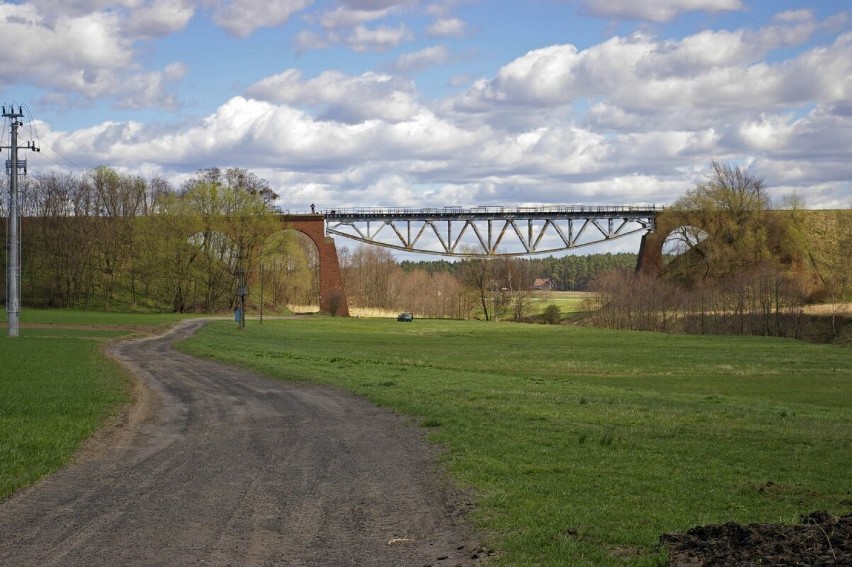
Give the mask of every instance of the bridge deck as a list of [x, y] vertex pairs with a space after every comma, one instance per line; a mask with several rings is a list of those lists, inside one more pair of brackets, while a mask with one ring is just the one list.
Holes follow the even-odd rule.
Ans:
[[492, 206], [424, 208], [393, 207], [385, 208], [352, 208], [328, 209], [317, 212], [330, 221], [406, 220], [419, 221], [440, 220], [482, 220], [549, 219], [616, 218], [653, 217], [664, 209], [655, 205], [611, 205], [607, 206], [573, 205], [550, 205], [546, 206], [514, 207]]

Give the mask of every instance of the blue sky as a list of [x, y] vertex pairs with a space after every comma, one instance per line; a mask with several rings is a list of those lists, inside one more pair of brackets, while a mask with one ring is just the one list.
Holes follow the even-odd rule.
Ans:
[[28, 154], [30, 174], [51, 168], [80, 172], [102, 163], [143, 177], [163, 177], [177, 186], [203, 167], [244, 167], [269, 180], [284, 209], [305, 210], [312, 201], [322, 208], [354, 206], [445, 206], [567, 204], [668, 204], [704, 178], [710, 159], [742, 164], [765, 179], [778, 205], [795, 192], [811, 208], [849, 207], [852, 196], [852, 9], [847, 1], [721, 0], [534, 0], [525, 2], [461, 0], [117, 0], [32, 0], [0, 3], [0, 34], [6, 46], [0, 65], [0, 101], [25, 105], [34, 120], [21, 134], [38, 140], [43, 152]]

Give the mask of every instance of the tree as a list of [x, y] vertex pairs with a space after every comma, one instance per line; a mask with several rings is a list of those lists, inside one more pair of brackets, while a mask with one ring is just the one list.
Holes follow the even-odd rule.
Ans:
[[386, 249], [373, 246], [359, 246], [347, 260], [347, 265], [343, 272], [346, 290], [353, 305], [386, 309], [393, 309], [398, 303], [399, 292], [402, 270], [397, 264], [392, 254]]
[[[263, 183], [254, 175], [238, 169], [229, 169], [223, 177], [218, 167], [199, 171], [198, 176], [185, 183], [180, 197], [188, 201], [191, 209], [200, 215], [201, 225], [193, 240], [202, 250], [202, 259], [205, 276], [204, 287], [204, 310], [215, 311], [226, 305], [233, 306], [238, 292], [238, 271], [250, 277], [258, 263], [262, 241], [273, 232], [275, 223], [272, 212], [264, 198]], [[245, 181], [247, 186], [238, 185]]]
[[261, 261], [264, 267], [264, 279], [268, 293], [268, 300], [275, 306], [290, 304], [307, 305], [318, 303], [318, 261], [316, 247], [310, 239], [295, 230], [276, 231], [266, 239], [262, 247]]
[[476, 301], [479, 305], [483, 317], [487, 322], [493, 318], [493, 313], [489, 306], [489, 300], [495, 286], [493, 261], [489, 258], [473, 258], [464, 260], [461, 264], [459, 274], [464, 286], [474, 296]]
[[134, 233], [137, 217], [143, 214], [145, 209], [146, 183], [139, 177], [123, 175], [111, 168], [104, 166], [100, 166], [88, 172], [83, 181], [91, 192], [94, 200], [92, 209], [97, 220], [94, 224], [96, 232], [94, 261], [100, 276], [100, 285], [104, 294], [105, 306], [109, 311], [117, 285], [123, 282], [129, 285], [132, 305], [136, 302], [136, 279], [134, 245]]
[[155, 206], [158, 214], [142, 219], [143, 225], [139, 230], [140, 240], [140, 250], [144, 251], [141, 259], [146, 275], [146, 289], [159, 305], [167, 305], [175, 312], [181, 313], [194, 309], [197, 302], [195, 295], [202, 272], [198, 262], [203, 250], [191, 236], [199, 233], [202, 224], [200, 216], [191, 206], [190, 201], [172, 193], [163, 192], [156, 197]]
[[513, 321], [520, 321], [524, 319], [529, 311], [532, 298], [531, 288], [533, 279], [530, 262], [512, 257], [502, 257], [495, 265], [496, 272], [495, 277], [498, 290], [498, 295], [504, 297], [505, 301], [500, 303], [505, 304]]
[[726, 277], [771, 258], [765, 213], [769, 208], [769, 201], [764, 181], [747, 170], [718, 162], [712, 161], [707, 182], [699, 184], [676, 202], [671, 209], [679, 227], [675, 233], [685, 253], [670, 275], [694, 284], [696, 280], [708, 278], [715, 279]]

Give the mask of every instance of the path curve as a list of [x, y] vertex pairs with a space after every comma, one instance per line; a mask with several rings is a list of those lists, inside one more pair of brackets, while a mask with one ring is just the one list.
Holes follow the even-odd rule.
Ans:
[[462, 512], [465, 507], [435, 464], [435, 450], [404, 419], [351, 394], [326, 387], [269, 380], [245, 370], [189, 357], [172, 349], [172, 344], [196, 331], [204, 322], [186, 321], [163, 336], [119, 343], [109, 353], [133, 372], [143, 386], [130, 418], [108, 438], [89, 446], [82, 459], [0, 504], [0, 565], [28, 566], [169, 565], [382, 566], [467, 565], [475, 563], [476, 546], [471, 543]]

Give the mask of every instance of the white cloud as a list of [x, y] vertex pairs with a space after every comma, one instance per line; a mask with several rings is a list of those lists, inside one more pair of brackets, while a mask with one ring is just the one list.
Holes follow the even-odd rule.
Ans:
[[444, 18], [436, 21], [427, 27], [427, 34], [431, 37], [463, 37], [466, 30], [466, 26], [465, 22], [457, 18]]
[[320, 25], [321, 31], [306, 29], [298, 33], [293, 45], [299, 53], [339, 45], [356, 52], [383, 52], [396, 47], [404, 42], [415, 40], [415, 32], [404, 23], [394, 25], [370, 24], [402, 15], [418, 2], [412, 0], [349, 0], [334, 8], [322, 11], [319, 15], [306, 14], [305, 21]]
[[357, 52], [374, 51], [385, 51], [399, 45], [405, 41], [411, 41], [414, 37], [413, 32], [405, 24], [401, 24], [395, 27], [387, 26], [379, 26], [375, 28], [369, 28], [363, 25], [358, 25], [347, 35], [342, 39], [342, 43], [351, 49]]
[[[852, 73], [852, 34], [839, 36], [833, 45], [806, 50], [788, 60], [770, 63], [763, 60], [768, 51], [807, 39], [813, 27], [812, 21], [804, 29], [784, 34], [774, 27], [752, 32], [703, 32], [675, 41], [662, 41], [643, 35], [615, 37], [581, 51], [572, 45], [557, 45], [532, 51], [502, 67], [494, 79], [478, 82], [454, 103], [458, 111], [483, 112], [495, 107], [519, 106], [551, 110], [559, 105], [570, 106], [581, 100], [593, 102], [590, 123], [629, 128], [665, 124], [701, 127], [723, 120], [734, 120], [809, 102], [830, 102], [852, 99], [852, 84], [847, 79]], [[793, 20], [796, 26], [807, 20], [801, 15]], [[608, 119], [604, 111], [613, 113]]]
[[629, 20], [633, 19], [657, 22], [666, 22], [674, 19], [683, 13], [693, 11], [707, 11], [711, 12], [722, 11], [742, 10], [744, 6], [741, 0], [644, 0], [640, 1], [632, 0], [580, 0], [584, 10], [593, 15], [612, 19]]
[[134, 36], [149, 37], [159, 37], [171, 34], [181, 30], [185, 27], [194, 15], [194, 3], [190, 0], [154, 0], [149, 3], [140, 5], [130, 12], [127, 20], [125, 29]]
[[293, 14], [301, 11], [312, 4], [312, 0], [216, 0], [213, 11], [213, 18], [216, 23], [236, 37], [247, 37], [259, 28], [276, 26], [285, 23]]
[[304, 81], [299, 70], [292, 69], [262, 80], [248, 89], [248, 94], [268, 101], [312, 108], [318, 112], [322, 119], [350, 123], [362, 122], [368, 120], [381, 120], [392, 122], [405, 120], [417, 114], [420, 110], [415, 98], [415, 89], [412, 82], [391, 75], [369, 72], [354, 78], [339, 72], [327, 71], [315, 78]]
[[333, 39], [327, 34], [323, 34], [310, 30], [303, 30], [296, 35], [293, 45], [296, 52], [301, 54], [307, 51], [327, 48], [333, 43]]
[[[0, 5], [0, 34], [8, 41], [27, 48], [8, 51], [0, 64], [0, 77], [11, 83], [18, 82], [23, 77], [33, 85], [47, 90], [44, 100], [66, 105], [81, 97], [93, 101], [103, 98], [112, 99], [116, 106], [130, 108], [153, 106], [171, 108], [177, 105], [176, 98], [168, 93], [168, 86], [183, 77], [187, 69], [180, 63], [171, 64], [162, 70], [141, 71], [135, 61], [134, 40], [142, 35], [167, 33], [164, 28], [175, 29], [191, 17], [192, 9], [183, 9], [181, 2], [157, 1], [144, 3], [125, 3], [126, 10], [96, 11], [88, 14], [64, 15], [62, 9], [52, 13], [41, 12], [33, 5]], [[63, 4], [64, 11], [80, 12], [80, 6]], [[141, 19], [130, 25], [127, 18], [143, 11]], [[179, 19], [166, 23], [160, 18], [166, 13]]]
[[352, 27], [385, 18], [394, 11], [393, 8], [389, 8], [378, 10], [356, 10], [344, 7], [339, 7], [323, 14], [320, 20], [321, 26], [326, 29], [347, 28]]
[[759, 119], [745, 121], [739, 125], [738, 134], [745, 146], [753, 150], [777, 150], [787, 147], [794, 129], [790, 115], [771, 115], [761, 114]]
[[295, 49], [300, 53], [310, 50], [327, 48], [336, 45], [341, 45], [355, 52], [383, 52], [395, 48], [404, 42], [413, 40], [415, 36], [413, 31], [404, 24], [396, 26], [378, 26], [371, 28], [359, 23], [352, 28], [334, 29], [325, 29], [322, 33], [311, 30], [303, 30], [296, 37], [294, 44]]
[[18, 11], [25, 10], [37, 15], [38, 23], [59, 21], [83, 17], [87, 18], [97, 14], [108, 14], [113, 17], [129, 40], [145, 37], [160, 37], [183, 29], [194, 14], [197, 0], [33, 0], [19, 4], [0, 4], [0, 19], [6, 10]]
[[417, 3], [417, 0], [342, 0], [343, 3], [355, 10], [359, 10], [374, 11], [397, 7], [403, 7], [410, 6]]
[[170, 107], [175, 105], [174, 98], [167, 95], [164, 89], [166, 83], [179, 79], [184, 72], [181, 66], [173, 66], [161, 71], [139, 71], [134, 59], [133, 37], [125, 33], [123, 15], [113, 11], [95, 12], [88, 15], [47, 17], [32, 5], [18, 5], [2, 4], [0, 8], [0, 36], [10, 45], [27, 46], [22, 49], [6, 50], [0, 62], [0, 79], [11, 84], [19, 83], [23, 79], [38, 87], [62, 92], [64, 98], [76, 95], [92, 100], [104, 97], [114, 99], [119, 106], [135, 107], [152, 105]]
[[433, 66], [445, 63], [450, 60], [450, 50], [445, 46], [431, 46], [416, 52], [401, 55], [394, 64], [394, 69], [403, 72], [408, 72], [425, 69]]

